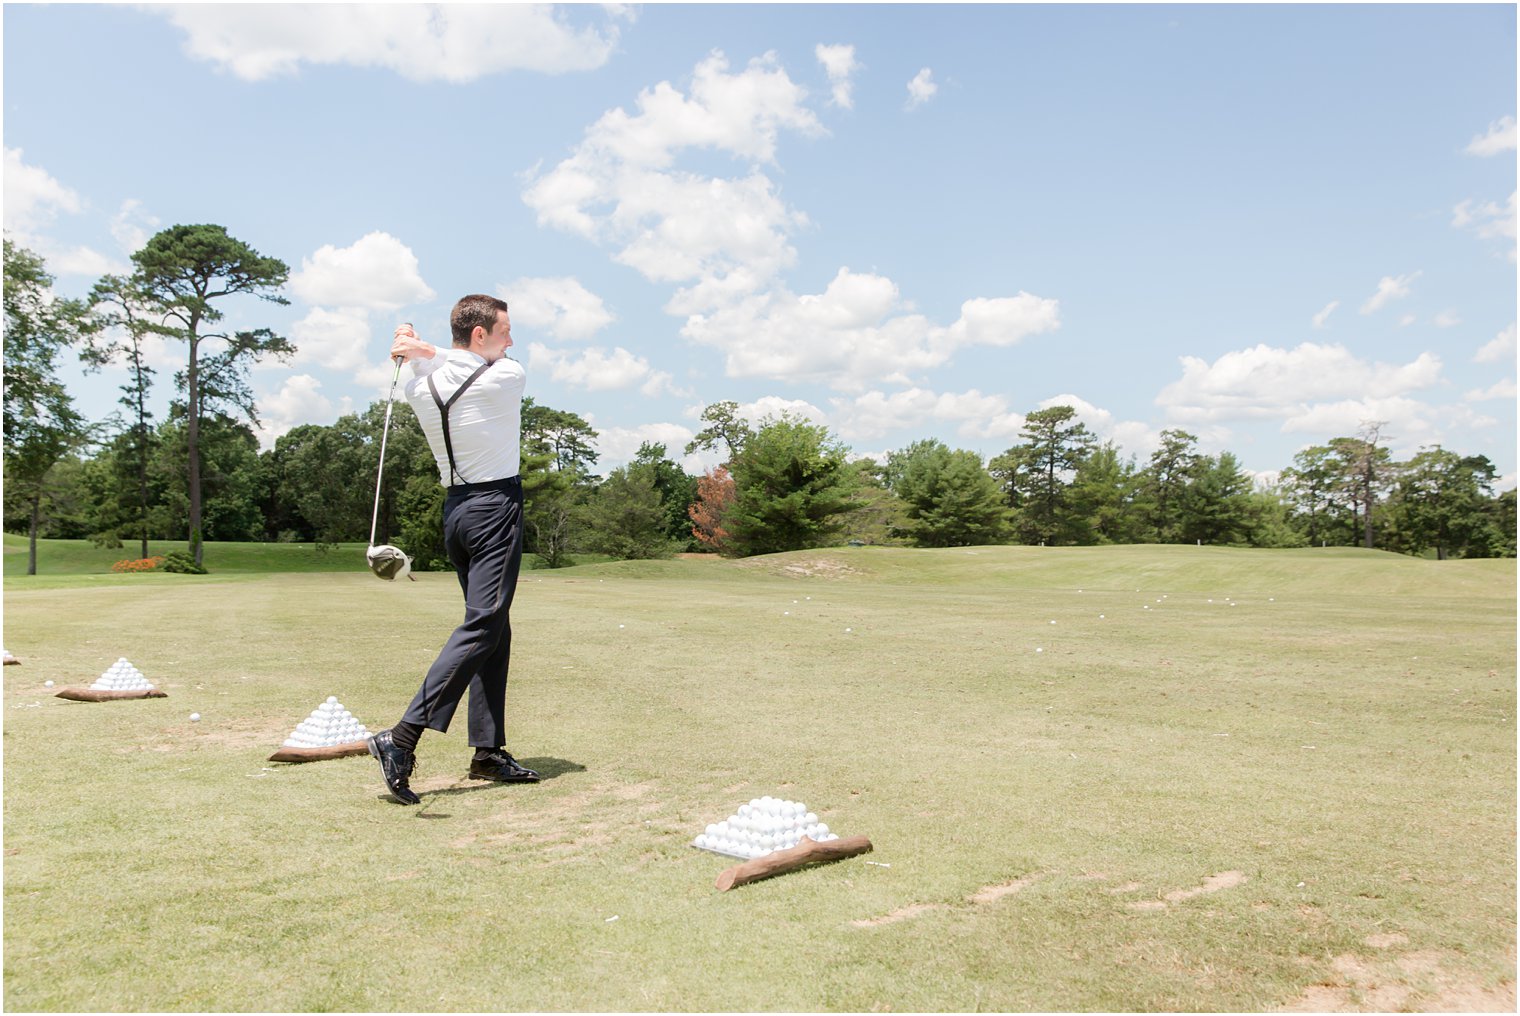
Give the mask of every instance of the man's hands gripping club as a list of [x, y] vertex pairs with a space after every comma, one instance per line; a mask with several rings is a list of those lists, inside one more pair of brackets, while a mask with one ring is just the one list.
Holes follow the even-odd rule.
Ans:
[[432, 358], [436, 353], [436, 347], [419, 339], [411, 326], [408, 322], [397, 327], [394, 334], [391, 357], [399, 361], [408, 361], [420, 358], [425, 359]]

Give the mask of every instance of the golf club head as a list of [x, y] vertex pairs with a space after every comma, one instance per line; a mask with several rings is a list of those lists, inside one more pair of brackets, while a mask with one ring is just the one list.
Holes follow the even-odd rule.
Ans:
[[393, 581], [408, 577], [411, 569], [411, 559], [397, 547], [391, 545], [369, 546], [366, 556], [371, 571], [382, 580]]

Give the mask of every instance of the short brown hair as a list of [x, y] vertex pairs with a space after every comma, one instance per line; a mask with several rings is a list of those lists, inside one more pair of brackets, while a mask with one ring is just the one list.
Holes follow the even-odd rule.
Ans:
[[495, 326], [499, 312], [507, 312], [509, 308], [507, 302], [492, 296], [481, 294], [472, 294], [461, 298], [453, 308], [450, 320], [453, 343], [456, 347], [468, 347], [474, 327], [481, 327], [489, 333]]

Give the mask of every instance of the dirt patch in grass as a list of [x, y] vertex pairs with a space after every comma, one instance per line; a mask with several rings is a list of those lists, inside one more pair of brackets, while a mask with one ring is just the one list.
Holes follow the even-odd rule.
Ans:
[[1009, 882], [997, 885], [988, 886], [967, 897], [968, 901], [974, 904], [985, 904], [993, 902], [1005, 896], [1019, 892], [1025, 888], [1034, 881], [1035, 876], [1025, 876]]
[[[1007, 882], [986, 886], [967, 896], [966, 903], [974, 906], [990, 904], [1006, 896], [1019, 892], [1037, 880], [1038, 875], [1026, 875]], [[872, 918], [856, 920], [850, 923], [856, 927], [874, 927], [909, 919], [930, 911], [952, 909], [951, 904], [929, 903], [917, 903], [898, 908], [886, 914]]]
[[856, 927], [875, 927], [893, 923], [915, 917], [930, 911], [948, 908], [942, 904], [913, 904], [904, 907], [898, 908], [886, 914], [873, 918], [851, 921], [852, 925]]
[[1409, 941], [1398, 932], [1369, 936], [1365, 944], [1385, 952], [1377, 956], [1342, 954], [1331, 959], [1330, 967], [1319, 983], [1309, 986], [1299, 996], [1276, 1011], [1289, 1012], [1378, 1012], [1401, 1011], [1461, 1012], [1516, 1012], [1516, 983], [1509, 978], [1496, 986], [1479, 982], [1453, 970], [1447, 962], [1447, 955], [1434, 949], [1395, 954], [1385, 951]]
[[792, 578], [810, 578], [839, 579], [867, 575], [866, 571], [852, 566], [836, 558], [822, 556], [778, 562], [764, 557], [738, 563], [740, 568], [761, 570], [780, 576]]
[[1240, 871], [1227, 871], [1208, 876], [1199, 887], [1176, 890], [1163, 894], [1160, 899], [1139, 901], [1130, 904], [1131, 909], [1146, 911], [1164, 910], [1171, 904], [1183, 902], [1198, 896], [1238, 887], [1247, 881], [1247, 877]]
[[500, 833], [489, 828], [459, 836], [449, 844], [458, 849], [510, 846], [519, 851], [536, 851], [550, 863], [591, 852], [616, 842], [614, 832], [626, 819], [628, 806], [638, 801], [637, 813], [646, 814], [662, 806], [658, 800], [646, 800], [657, 789], [653, 783], [609, 784], [586, 787], [563, 797], [535, 801], [532, 808], [523, 808], [520, 802], [510, 809], [510, 826]]

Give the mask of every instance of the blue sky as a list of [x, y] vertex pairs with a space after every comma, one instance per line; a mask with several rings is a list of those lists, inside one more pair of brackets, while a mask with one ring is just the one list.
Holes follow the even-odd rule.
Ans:
[[[292, 267], [288, 306], [244, 302], [229, 309], [233, 327], [274, 327], [300, 347], [296, 360], [255, 369], [266, 446], [297, 423], [328, 423], [385, 395], [389, 333], [403, 319], [442, 345], [451, 303], [466, 292], [498, 293], [512, 304], [516, 349], [538, 402], [582, 414], [597, 430], [603, 472], [629, 459], [642, 440], [662, 441], [678, 460], [705, 404], [732, 399], [753, 419], [787, 410], [824, 424], [856, 453], [880, 456], [927, 436], [992, 457], [1016, 443], [1024, 413], [1061, 402], [1142, 463], [1169, 427], [1270, 477], [1298, 451], [1379, 420], [1398, 458], [1429, 444], [1491, 457], [1510, 488], [1516, 476], [1516, 15], [1514, 6], [538, 6], [6, 5], [4, 9], [4, 224], [8, 235], [46, 256], [61, 293], [80, 296], [160, 227], [210, 221]], [[110, 412], [123, 371], [69, 375], [88, 416]], [[183, 350], [160, 349], [160, 405]], [[714, 456], [683, 460], [696, 473]]]

